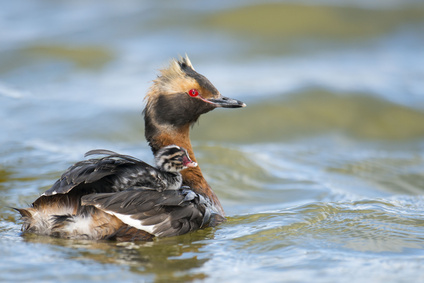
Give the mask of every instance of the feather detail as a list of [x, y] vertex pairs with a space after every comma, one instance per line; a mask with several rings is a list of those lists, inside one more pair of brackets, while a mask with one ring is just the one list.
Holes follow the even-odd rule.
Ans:
[[134, 157], [120, 154], [112, 151], [101, 149], [88, 151], [85, 156], [96, 155], [106, 155], [105, 157], [81, 161], [68, 168], [49, 190], [42, 194], [42, 196], [49, 196], [57, 194], [64, 194], [68, 193], [72, 190], [76, 189], [87, 194], [91, 193], [110, 192], [116, 192], [125, 190], [133, 186], [143, 186], [161, 191], [168, 188], [174, 189], [181, 186], [182, 177], [175, 174], [168, 174]]
[[210, 201], [190, 190], [185, 189], [172, 191], [168, 190], [161, 192], [142, 189], [144, 188], [136, 188], [116, 193], [94, 194], [87, 195], [82, 197], [82, 206], [92, 205], [106, 213], [116, 217], [126, 224], [154, 235], [160, 237], [180, 235], [196, 230], [203, 227], [214, 226], [225, 220], [217, 211]]

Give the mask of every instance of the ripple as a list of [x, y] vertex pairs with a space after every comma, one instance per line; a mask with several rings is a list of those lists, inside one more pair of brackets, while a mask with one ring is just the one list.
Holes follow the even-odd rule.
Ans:
[[[424, 224], [422, 217], [424, 211], [421, 206], [418, 210], [407, 209], [403, 206], [399, 206], [381, 199], [375, 200], [365, 200], [348, 203], [315, 203], [289, 209], [258, 214], [238, 216], [230, 219], [228, 225], [232, 226], [229, 231], [238, 230], [237, 234], [232, 234], [231, 239], [242, 243], [246, 249], [253, 252], [266, 253], [299, 245], [308, 248], [353, 251], [373, 253], [406, 253], [415, 249], [422, 249], [424, 245], [424, 238], [420, 232]], [[421, 197], [418, 202], [423, 202]]]
[[[29, 5], [6, 0], [0, 11], [0, 26], [14, 28], [0, 30], [3, 43], [0, 47], [1, 160], [0, 173], [0, 248], [2, 255], [0, 281], [165, 281], [246, 282], [252, 281], [329, 282], [424, 282], [422, 267], [424, 263], [423, 244], [424, 133], [423, 42], [423, 5], [417, 1], [343, 1], [329, 0], [271, 3], [249, 1], [198, 3], [183, 0], [174, 3], [125, 0], [123, 4], [112, 1], [63, 1], [55, 3], [33, 0]], [[236, 110], [216, 110], [202, 117], [192, 133], [193, 145], [203, 172], [222, 202], [229, 217], [227, 223], [190, 234], [146, 243], [78, 242], [46, 237], [20, 235], [18, 215], [8, 207], [28, 204], [89, 149], [102, 147], [152, 160], [151, 152], [144, 140], [141, 114], [142, 98], [157, 71], [169, 58], [185, 52], [189, 54], [197, 70], [208, 77], [224, 95], [245, 101], [249, 107]]]

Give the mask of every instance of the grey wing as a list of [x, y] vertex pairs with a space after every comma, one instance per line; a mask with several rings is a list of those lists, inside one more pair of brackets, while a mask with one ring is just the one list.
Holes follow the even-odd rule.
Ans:
[[139, 184], [153, 188], [163, 189], [163, 183], [158, 177], [158, 170], [144, 162], [128, 155], [123, 155], [107, 150], [93, 150], [86, 153], [85, 156], [96, 154], [102, 154], [108, 156], [97, 159], [90, 159], [78, 162], [67, 169], [51, 188], [44, 192], [42, 196], [48, 196], [56, 194], [64, 194], [69, 192], [76, 187], [86, 191], [86, 193], [107, 192], [115, 192], [124, 190], [132, 186], [137, 185], [137, 180], [143, 180], [144, 184]]
[[158, 237], [164, 237], [184, 234], [204, 227], [215, 226], [226, 219], [216, 212], [212, 204], [203, 197], [190, 190], [183, 189], [177, 190], [168, 190], [161, 192], [139, 188], [124, 191], [116, 193], [92, 194], [81, 197], [83, 206], [91, 205], [107, 213], [115, 216], [128, 225], [147, 232]]

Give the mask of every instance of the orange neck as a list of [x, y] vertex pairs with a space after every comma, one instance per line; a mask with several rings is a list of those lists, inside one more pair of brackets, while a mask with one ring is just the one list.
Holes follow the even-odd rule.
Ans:
[[[165, 146], [174, 144], [182, 147], [186, 149], [191, 159], [195, 162], [197, 162], [191, 144], [189, 134], [189, 124], [182, 127], [175, 130], [163, 129], [155, 132], [158, 134], [148, 137], [150, 137], [148, 141], [154, 153], [155, 152]], [[221, 214], [224, 215], [224, 211], [219, 200], [203, 176], [203, 175], [199, 166], [196, 167], [184, 169], [181, 173], [183, 177], [183, 185], [189, 186], [193, 191], [211, 200]]]

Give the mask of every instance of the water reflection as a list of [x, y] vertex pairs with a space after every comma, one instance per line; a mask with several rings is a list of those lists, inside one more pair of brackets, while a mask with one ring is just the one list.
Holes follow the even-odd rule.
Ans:
[[[36, 0], [31, 2], [3, 1], [0, 11], [0, 24], [8, 28], [0, 30], [0, 144], [0, 281], [164, 281], [192, 281], [235, 282], [262, 281], [327, 282], [344, 280], [348, 282], [423, 282], [423, 219], [424, 157], [423, 42], [424, 7], [420, 1], [343, 1], [333, 0], [297, 2], [219, 1], [208, 3], [188, 1], [49, 1]], [[188, 52], [196, 69], [211, 80], [224, 95], [247, 101], [248, 107], [238, 112], [217, 110], [201, 118], [192, 133], [193, 144], [204, 173], [224, 205], [229, 221], [212, 230], [146, 243], [127, 243], [74, 241], [19, 234], [19, 217], [9, 206], [26, 206], [53, 183], [68, 166], [82, 158], [84, 152], [93, 148], [108, 148], [150, 161], [151, 153], [144, 141], [141, 112], [142, 98], [155, 74], [170, 58]]]
[[[410, 249], [424, 249], [424, 238], [420, 231], [424, 225], [424, 221], [416, 213], [407, 212], [399, 203], [382, 200], [365, 200], [348, 203], [316, 203], [279, 211], [235, 217], [231, 219], [231, 223], [236, 224], [238, 231], [244, 231], [233, 239], [243, 243], [243, 248], [251, 252], [265, 254], [277, 250], [285, 249], [292, 246], [300, 246], [310, 249], [329, 249], [376, 253], [384, 252], [391, 253], [403, 253]], [[242, 226], [249, 227], [243, 230]]]
[[103, 264], [113, 264], [127, 266], [131, 272], [142, 274], [154, 278], [155, 282], [183, 281], [183, 282], [206, 278], [207, 274], [194, 271], [201, 267], [209, 260], [207, 256], [202, 255], [202, 249], [208, 240], [213, 240], [214, 234], [212, 229], [207, 229], [186, 235], [162, 239], [157, 239], [151, 242], [129, 242], [93, 241], [61, 239], [30, 234], [26, 234], [22, 236], [25, 242], [48, 245], [50, 249], [54, 249], [55, 246], [60, 248], [62, 253], [70, 259], [81, 261], [94, 261]]

